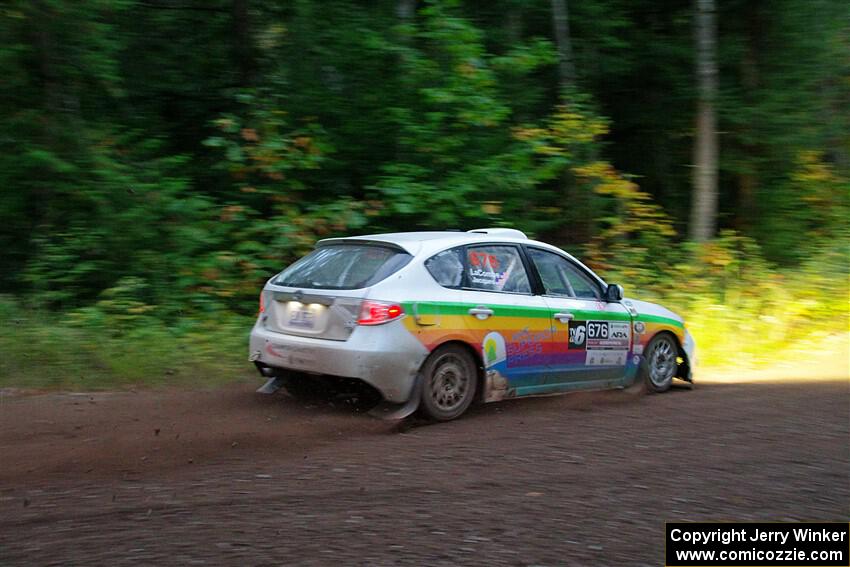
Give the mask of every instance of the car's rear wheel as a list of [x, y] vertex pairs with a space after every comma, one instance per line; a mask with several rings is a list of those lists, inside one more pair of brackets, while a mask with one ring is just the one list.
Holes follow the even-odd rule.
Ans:
[[424, 364], [422, 370], [423, 383], [420, 408], [427, 417], [439, 421], [448, 421], [456, 418], [463, 414], [473, 401], [477, 385], [477, 367], [471, 355], [462, 346], [448, 345], [435, 350]]
[[670, 334], [662, 333], [652, 339], [646, 349], [642, 371], [645, 384], [650, 392], [664, 392], [670, 388], [678, 367], [678, 348], [674, 339]]

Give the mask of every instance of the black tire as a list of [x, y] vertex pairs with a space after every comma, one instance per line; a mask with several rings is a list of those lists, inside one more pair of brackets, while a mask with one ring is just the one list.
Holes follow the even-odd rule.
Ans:
[[644, 353], [644, 359], [640, 369], [642, 378], [648, 392], [657, 393], [669, 390], [678, 369], [677, 359], [679, 355], [676, 339], [668, 333], [660, 333], [651, 340]]
[[474, 399], [477, 387], [478, 377], [477, 366], [473, 358], [465, 348], [457, 345], [448, 345], [439, 348], [432, 353], [422, 367], [422, 386], [420, 408], [425, 417], [438, 421], [447, 421], [457, 418], [466, 411]]

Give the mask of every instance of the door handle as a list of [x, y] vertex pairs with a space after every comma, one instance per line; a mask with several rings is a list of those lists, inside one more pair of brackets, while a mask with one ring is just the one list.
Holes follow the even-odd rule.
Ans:
[[559, 312], [554, 314], [553, 317], [559, 321], [559, 322], [564, 323], [568, 322], [574, 319], [574, 314], [570, 313]]
[[480, 320], [484, 320], [488, 318], [494, 314], [494, 311], [492, 309], [482, 306], [478, 306], [473, 308], [469, 309], [468, 313], [474, 316]]

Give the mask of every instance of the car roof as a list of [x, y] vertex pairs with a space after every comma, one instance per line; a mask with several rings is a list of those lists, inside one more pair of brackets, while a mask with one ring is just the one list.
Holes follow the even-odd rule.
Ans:
[[565, 254], [560, 248], [541, 242], [529, 239], [521, 232], [515, 229], [497, 228], [477, 229], [468, 232], [454, 231], [429, 231], [388, 233], [325, 239], [318, 242], [318, 246], [325, 246], [329, 244], [362, 241], [392, 244], [401, 248], [414, 256], [424, 253], [430, 253], [460, 245], [479, 243], [500, 243], [531, 244], [550, 249]]
[[384, 243], [399, 247], [413, 256], [430, 256], [441, 251], [457, 246], [469, 244], [484, 243], [506, 243], [532, 245], [536, 247], [547, 249], [561, 255], [566, 256], [585, 270], [596, 280], [606, 286], [606, 282], [575, 257], [558, 247], [542, 242], [530, 239], [523, 233], [515, 229], [495, 228], [487, 229], [477, 229], [466, 232], [456, 231], [430, 231], [390, 233], [323, 239], [318, 242], [316, 246], [325, 246], [338, 243], [352, 243], [361, 242]]

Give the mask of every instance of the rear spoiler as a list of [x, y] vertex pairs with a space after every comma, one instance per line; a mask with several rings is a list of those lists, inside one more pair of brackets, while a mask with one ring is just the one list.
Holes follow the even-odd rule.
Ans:
[[[330, 238], [317, 241], [316, 248], [332, 245], [350, 245], [375, 246], [395, 249], [402, 252], [414, 255], [418, 249], [419, 243], [414, 241], [404, 243], [412, 247], [408, 248], [400, 244], [384, 240], [355, 237], [341, 237], [339, 238]], [[415, 246], [418, 248], [411, 248]]]

